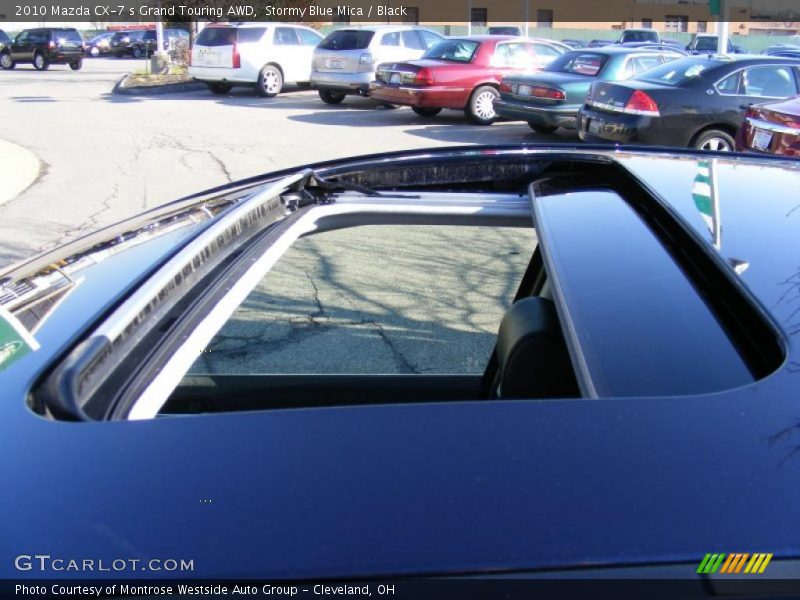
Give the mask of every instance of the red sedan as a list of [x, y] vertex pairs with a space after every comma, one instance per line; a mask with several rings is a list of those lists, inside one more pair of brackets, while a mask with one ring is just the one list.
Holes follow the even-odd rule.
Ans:
[[750, 106], [746, 112], [744, 121], [736, 136], [736, 150], [741, 151], [749, 151], [774, 154], [800, 158], [800, 96], [796, 96], [791, 99]]
[[370, 85], [370, 97], [390, 103], [410, 106], [419, 115], [427, 117], [436, 115], [444, 108], [463, 110], [472, 122], [486, 126], [498, 119], [492, 102], [499, 96], [500, 81], [506, 76], [540, 69], [565, 50], [559, 45], [512, 36], [470, 36], [462, 38], [446, 39], [432, 46], [421, 59], [407, 62], [380, 64], [377, 69], [377, 80]]

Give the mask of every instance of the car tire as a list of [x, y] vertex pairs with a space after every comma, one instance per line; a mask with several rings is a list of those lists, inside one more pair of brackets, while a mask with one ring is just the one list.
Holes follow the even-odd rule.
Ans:
[[0, 68], [5, 70], [9, 70], [14, 69], [16, 65], [15, 61], [13, 61], [9, 52], [5, 52], [0, 55]]
[[132, 50], [132, 55], [134, 59], [136, 59], [141, 58], [142, 54], [141, 48], [135, 47]]
[[91, 57], [98, 57], [100, 54], [100, 49], [95, 46], [94, 46], [90, 49], [89, 53]]
[[528, 124], [531, 129], [535, 132], [541, 134], [551, 134], [555, 132], [558, 128], [557, 126], [548, 125], [544, 125], [529, 121]]
[[499, 91], [495, 88], [491, 86], [480, 86], [474, 90], [467, 104], [465, 111], [467, 118], [473, 123], [479, 125], [491, 125], [498, 118], [493, 106], [493, 100], [500, 96]]
[[338, 104], [342, 102], [345, 98], [345, 94], [341, 93], [334, 92], [326, 90], [319, 90], [318, 93], [320, 98], [324, 103], [332, 105]]
[[696, 149], [729, 152], [734, 150], [735, 144], [733, 137], [727, 132], [717, 129], [709, 129], [699, 133], [694, 139], [690, 146]]
[[79, 60], [69, 63], [70, 68], [74, 71], [77, 71], [81, 69], [83, 65], [83, 59], [77, 59]]
[[230, 92], [233, 86], [230, 84], [222, 82], [207, 82], [206, 84], [208, 88], [213, 94], [218, 95], [224, 95]]
[[276, 65], [265, 65], [259, 74], [256, 88], [259, 96], [269, 98], [277, 96], [280, 92], [283, 86], [283, 76], [281, 71]]
[[41, 52], [35, 52], [33, 59], [33, 65], [36, 70], [43, 71], [47, 70], [49, 67], [49, 62]]
[[426, 107], [412, 107], [412, 110], [418, 115], [424, 117], [433, 117], [437, 115], [441, 112], [442, 108]]

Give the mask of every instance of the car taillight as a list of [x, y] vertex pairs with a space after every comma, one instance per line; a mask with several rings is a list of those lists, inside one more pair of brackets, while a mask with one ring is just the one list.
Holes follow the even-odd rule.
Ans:
[[658, 106], [654, 99], [646, 93], [637, 89], [633, 93], [623, 109], [624, 113], [651, 116], [660, 116]]
[[48, 47], [51, 49], [55, 49], [57, 46], [56, 42], [51, 40], [48, 44]]
[[562, 90], [548, 87], [535, 86], [531, 88], [531, 96], [539, 98], [542, 98], [558, 100], [564, 100], [566, 97], [565, 93]]
[[499, 88], [501, 93], [512, 93], [512, 88], [511, 84], [506, 82], [507, 81], [501, 81], [500, 88]]
[[241, 68], [241, 59], [237, 43], [234, 43], [232, 53], [232, 68], [236, 69]]
[[414, 83], [420, 85], [429, 85], [431, 86], [435, 84], [435, 80], [433, 70], [426, 68], [421, 68], [415, 75]]

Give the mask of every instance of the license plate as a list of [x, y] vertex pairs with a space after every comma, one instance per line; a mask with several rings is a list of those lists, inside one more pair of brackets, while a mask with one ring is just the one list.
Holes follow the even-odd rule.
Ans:
[[755, 128], [753, 138], [752, 144], [754, 149], [763, 151], [768, 150], [772, 139], [772, 133], [763, 129]]
[[601, 133], [603, 122], [595, 119], [590, 119], [588, 123], [588, 132], [592, 134], [598, 135]]
[[198, 65], [215, 66], [219, 66], [223, 64], [224, 60], [222, 55], [218, 52], [214, 50], [205, 48], [200, 48], [198, 51]]
[[531, 94], [531, 87], [527, 85], [519, 85], [518, 90], [518, 95], [523, 96], [530, 96]]
[[390, 80], [388, 81], [392, 84], [400, 84], [401, 82], [401, 74], [397, 73], [395, 73], [390, 75]]
[[343, 69], [345, 65], [344, 60], [334, 59], [327, 59], [325, 64], [326, 68], [333, 69]]

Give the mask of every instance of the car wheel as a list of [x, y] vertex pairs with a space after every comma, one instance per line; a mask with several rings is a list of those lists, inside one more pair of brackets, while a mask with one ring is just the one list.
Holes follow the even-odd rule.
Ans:
[[83, 60], [79, 58], [79, 60], [69, 63], [70, 68], [74, 71], [80, 70], [82, 68], [83, 64]]
[[528, 124], [531, 129], [537, 133], [544, 134], [551, 134], [555, 132], [558, 128], [557, 126], [545, 125], [540, 124], [530, 121], [529, 120]]
[[0, 55], [0, 66], [2, 69], [9, 70], [13, 69], [17, 64], [13, 61], [9, 52], [5, 52]]
[[412, 110], [418, 115], [424, 117], [431, 117], [435, 116], [441, 112], [442, 108], [424, 107], [412, 107]]
[[44, 71], [48, 69], [49, 65], [49, 61], [45, 58], [43, 54], [37, 52], [34, 56], [33, 60], [33, 64], [34, 68], [40, 71]]
[[490, 86], [479, 86], [472, 94], [465, 110], [466, 116], [474, 123], [480, 125], [490, 125], [497, 119], [497, 115], [494, 109], [493, 103], [494, 99], [500, 97], [498, 90]]
[[95, 46], [94, 46], [90, 49], [89, 53], [91, 57], [98, 57], [100, 54], [100, 49]]
[[696, 137], [692, 145], [695, 149], [729, 152], [734, 150], [734, 141], [731, 135], [723, 131], [714, 129], [710, 129], [702, 132]]
[[231, 84], [220, 82], [208, 82], [206, 85], [210, 91], [214, 94], [218, 95], [222, 95], [226, 94], [231, 91], [233, 86]]
[[257, 92], [259, 96], [266, 97], [274, 97], [280, 92], [283, 86], [283, 77], [279, 68], [274, 65], [267, 65], [260, 72], [257, 83]]
[[142, 52], [140, 48], [136, 47], [134, 47], [132, 51], [132, 54], [133, 58], [137, 59], [141, 57], [142, 56]]
[[324, 103], [333, 105], [341, 103], [345, 98], [345, 94], [333, 92], [325, 90], [318, 90], [319, 96]]

